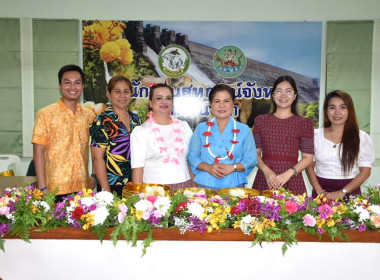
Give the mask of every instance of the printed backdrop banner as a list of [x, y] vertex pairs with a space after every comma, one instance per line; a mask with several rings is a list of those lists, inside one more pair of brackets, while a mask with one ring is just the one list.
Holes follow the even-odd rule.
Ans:
[[106, 84], [112, 76], [123, 75], [130, 79], [134, 88], [130, 109], [136, 112], [144, 119], [147, 114], [147, 100], [150, 85], [156, 83], [166, 83], [174, 88], [174, 103], [173, 114], [188, 121], [193, 130], [200, 121], [205, 121], [211, 114], [208, 104], [208, 94], [213, 86], [220, 83], [228, 84], [235, 89], [236, 98], [234, 114], [240, 121], [252, 127], [256, 116], [270, 111], [270, 98], [273, 83], [278, 76], [291, 75], [297, 83], [299, 98], [299, 114], [312, 118], [318, 127], [318, 116], [320, 76], [322, 23], [315, 22], [237, 22], [133, 21], [116, 20], [108, 21], [97, 21], [83, 20], [82, 25], [83, 47], [83, 64], [86, 75], [84, 97], [86, 106], [93, 108], [96, 113], [103, 112], [108, 101], [106, 97]]

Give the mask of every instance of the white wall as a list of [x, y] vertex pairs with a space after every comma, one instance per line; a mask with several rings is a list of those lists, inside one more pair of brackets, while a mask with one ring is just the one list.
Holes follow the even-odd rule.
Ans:
[[[326, 22], [330, 20], [371, 20], [380, 19], [380, 0], [375, 0], [288, 0], [239, 0], [235, 1], [227, 0], [194, 0], [190, 1], [178, 0], [174, 1], [164, 0], [143, 0], [139, 1], [123, 0], [103, 1], [105, 0], [0, 0], [0, 17], [27, 18], [98, 19], [148, 20], [174, 20], [251, 21], [322, 21], [326, 29]], [[380, 120], [380, 111], [372, 107], [371, 125], [378, 124], [371, 132], [371, 136], [376, 142], [378, 159], [380, 156], [380, 127], [380, 122], [375, 120]], [[380, 73], [380, 63], [375, 63], [373, 71], [373, 91], [374, 101], [380, 100], [380, 81], [375, 79], [375, 73]], [[372, 185], [380, 183], [380, 158], [375, 162], [371, 177], [366, 183]], [[325, 83], [325, 38], [323, 38], [321, 85], [322, 91]], [[21, 174], [25, 174], [27, 169], [30, 158], [24, 158], [21, 165]], [[376, 47], [374, 42], [374, 59], [380, 55], [380, 42]]]
[[376, 0], [252, 0], [194, 0], [190, 1], [186, 0], [143, 0], [139, 1], [125, 0], [115, 0], [111, 1], [95, 0], [0, 0], [0, 17], [33, 18], [97, 19], [162, 20], [220, 20], [227, 21], [231, 20], [250, 21], [312, 21], [345, 20], [379, 19], [380, 1]]

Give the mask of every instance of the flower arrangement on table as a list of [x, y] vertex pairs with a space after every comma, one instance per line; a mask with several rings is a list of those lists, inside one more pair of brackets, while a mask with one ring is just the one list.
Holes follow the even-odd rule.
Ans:
[[252, 196], [247, 192], [231, 189], [228, 194], [207, 196], [203, 191], [187, 191], [168, 197], [165, 191], [160, 192], [157, 188], [150, 192], [140, 193], [121, 199], [107, 192], [96, 193], [89, 190], [84, 190], [74, 195], [69, 196], [61, 202], [54, 205], [54, 194], [45, 195], [33, 186], [9, 189], [0, 195], [0, 246], [4, 251], [4, 242], [1, 238], [8, 233], [28, 241], [29, 233], [33, 227], [39, 227], [39, 231], [47, 230], [58, 227], [73, 227], [92, 231], [102, 241], [109, 228], [114, 227], [110, 236], [115, 246], [121, 237], [136, 246], [139, 234], [146, 234], [146, 238], [143, 242], [143, 253], [153, 240], [153, 228], [176, 228], [182, 233], [189, 231], [198, 231], [200, 234], [230, 228], [240, 229], [244, 234], [255, 236], [253, 244], [260, 244], [264, 241], [284, 240], [284, 244], [282, 248], [283, 254], [292, 244], [297, 243], [297, 230], [302, 229], [309, 234], [321, 236], [326, 233], [333, 239], [349, 240], [342, 230], [349, 229], [359, 230], [374, 229], [380, 232], [380, 184], [366, 193], [346, 200], [328, 200], [322, 196], [313, 199], [305, 195], [295, 196], [285, 191], [273, 193], [272, 197]]
[[109, 192], [103, 191], [98, 193], [84, 189], [74, 195], [69, 195], [62, 200], [64, 201], [56, 203], [53, 213], [52, 212], [53, 219], [51, 219], [43, 226], [43, 230], [53, 228], [71, 226], [75, 228], [81, 228], [85, 230], [91, 230], [102, 241], [110, 226], [114, 226], [118, 224], [117, 217], [117, 210], [114, 205], [114, 196]]
[[50, 218], [54, 207], [54, 194], [49, 194], [45, 195], [37, 188], [33, 186], [28, 186], [21, 188], [22, 187], [7, 188], [4, 192], [0, 193], [0, 249], [4, 250], [4, 241], [2, 237], [9, 232], [12, 236], [15, 235], [28, 242], [29, 240], [29, 234], [32, 228], [46, 224]]

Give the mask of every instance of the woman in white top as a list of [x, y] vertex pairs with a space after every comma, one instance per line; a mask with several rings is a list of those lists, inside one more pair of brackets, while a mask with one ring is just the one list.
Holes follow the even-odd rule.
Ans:
[[144, 183], [169, 185], [172, 191], [179, 188], [190, 187], [192, 186], [187, 159], [189, 141], [192, 135], [192, 131], [187, 122], [172, 118], [171, 114], [173, 106], [173, 89], [169, 86], [165, 84], [155, 84], [150, 88], [149, 97], [149, 106], [151, 110], [148, 120], [140, 126], [135, 128], [131, 137], [131, 154], [132, 180], [134, 184]]
[[326, 198], [333, 199], [342, 198], [346, 195], [351, 194], [360, 194], [360, 186], [370, 175], [375, 156], [373, 144], [368, 134], [363, 131], [359, 130], [354, 105], [350, 95], [339, 89], [328, 94], [325, 99], [323, 108], [324, 114], [324, 123], [323, 128], [315, 130], [314, 144], [315, 154], [314, 164], [306, 169], [309, 180], [313, 187], [313, 197], [323, 193]]

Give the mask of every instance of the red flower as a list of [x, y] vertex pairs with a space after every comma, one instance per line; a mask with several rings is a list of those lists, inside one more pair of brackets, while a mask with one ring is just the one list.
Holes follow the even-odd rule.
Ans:
[[206, 148], [210, 147], [211, 143], [209, 143], [204, 145], [202, 146]]
[[210, 131], [206, 131], [201, 135], [206, 136], [211, 136], [212, 134]]
[[215, 124], [212, 122], [206, 122], [206, 125], [211, 127], [212, 126]]
[[241, 213], [242, 212], [240, 207], [234, 206], [231, 210], [231, 214], [233, 214], [240, 215]]
[[83, 208], [79, 207], [76, 207], [74, 211], [72, 212], [72, 216], [76, 219], [80, 219], [81, 217], [84, 213], [84, 212]]
[[215, 157], [214, 162], [216, 165], [220, 160], [220, 156], [216, 156], [218, 157]]
[[231, 143], [234, 144], [238, 144], [240, 142], [238, 141], [231, 140]]
[[232, 152], [227, 152], [227, 154], [231, 161], [232, 159], [233, 161], [234, 156], [233, 156]]
[[241, 131], [238, 129], [232, 129], [232, 132], [235, 133], [239, 133]]
[[187, 205], [187, 201], [184, 202], [180, 203], [179, 203], [176, 210], [175, 214], [177, 214], [182, 211], [186, 209]]

